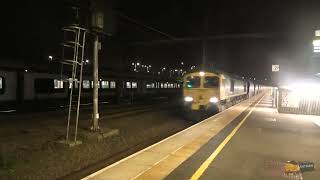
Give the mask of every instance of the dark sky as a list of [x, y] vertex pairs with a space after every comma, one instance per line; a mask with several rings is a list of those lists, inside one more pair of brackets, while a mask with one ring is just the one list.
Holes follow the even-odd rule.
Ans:
[[[320, 3], [316, 1], [294, 0], [268, 1], [264, 0], [240, 1], [226, 0], [222, 1], [188, 0], [163, 0], [159, 1], [141, 0], [119, 0], [107, 3], [115, 13], [106, 12], [114, 21], [108, 29], [113, 29], [112, 36], [104, 39], [106, 55], [101, 56], [106, 59], [102, 61], [110, 63], [106, 66], [111, 66], [120, 59], [127, 61], [138, 59], [151, 64], [173, 66], [182, 60], [189, 65], [197, 65], [201, 63], [202, 53], [202, 46], [200, 41], [182, 43], [158, 44], [143, 46], [127, 46], [128, 42], [159, 40], [168, 38], [145, 28], [140, 24], [147, 25], [178, 38], [202, 37], [205, 31], [208, 36], [236, 34], [264, 33], [271, 37], [263, 39], [246, 38], [232, 39], [228, 38], [217, 40], [209, 41], [207, 45], [207, 63], [224, 70], [242, 75], [246, 74], [263, 78], [270, 75], [270, 65], [275, 62], [288, 71], [299, 72], [306, 72], [315, 62], [311, 60], [311, 44], [314, 30], [320, 27]], [[25, 60], [36, 63], [44, 60], [48, 54], [59, 54], [58, 48], [61, 40], [61, 33], [60, 28], [67, 19], [66, 6], [68, 0], [52, 1], [32, 1], [16, 2], [10, 1], [1, 7], [1, 32], [2, 48], [0, 56], [4, 58]], [[141, 23], [137, 25], [131, 21], [119, 16], [119, 13], [127, 16]], [[208, 20], [208, 29], [204, 29], [204, 18], [207, 13]]]

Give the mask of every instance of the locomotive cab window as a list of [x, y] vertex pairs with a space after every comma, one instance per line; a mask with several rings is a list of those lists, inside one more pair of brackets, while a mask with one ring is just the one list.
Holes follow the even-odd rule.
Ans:
[[3, 94], [4, 92], [5, 81], [3, 77], [0, 77], [0, 94]]
[[219, 87], [219, 78], [215, 76], [208, 76], [204, 78], [204, 88], [208, 88]]
[[187, 77], [185, 86], [187, 87], [185, 88], [199, 88], [200, 86], [200, 76], [189, 76], [191, 77]]

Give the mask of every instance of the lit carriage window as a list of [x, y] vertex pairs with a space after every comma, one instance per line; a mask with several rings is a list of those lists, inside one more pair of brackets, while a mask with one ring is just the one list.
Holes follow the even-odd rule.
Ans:
[[137, 82], [132, 82], [132, 88], [137, 88]]
[[151, 88], [155, 88], [155, 83], [146, 83], [146, 88], [149, 88], [147, 89]]
[[101, 82], [102, 88], [103, 89], [109, 88], [109, 82], [107, 81], [103, 81]]
[[131, 88], [131, 82], [126, 82], [126, 88]]
[[168, 86], [168, 84], [166, 83], [164, 83], [164, 88], [167, 88]]
[[[100, 82], [98, 80], [98, 88], [100, 88]], [[93, 89], [93, 81], [91, 81], [91, 86]]]
[[54, 79], [54, 89], [63, 89], [63, 85], [64, 85], [62, 80], [60, 80]]
[[90, 87], [90, 81], [88, 80], [83, 80], [83, 83], [82, 84], [84, 89], [89, 89]]
[[114, 81], [110, 81], [110, 88], [116, 88], [116, 82]]
[[177, 88], [177, 84], [175, 82], [174, 84], [174, 88]]
[[77, 90], [78, 86], [78, 81], [76, 78], [74, 82], [72, 82], [72, 80], [73, 79], [69, 78], [69, 89], [71, 89], [73, 83], [73, 87], [74, 88], [76, 88]]
[[162, 82], [161, 84], [161, 88], [164, 88], [164, 86]]
[[3, 77], [0, 77], [0, 91], [4, 89], [3, 86], [4, 88], [3, 83], [4, 85], [3, 81]]
[[177, 87], [180, 88], [180, 84], [178, 82]]

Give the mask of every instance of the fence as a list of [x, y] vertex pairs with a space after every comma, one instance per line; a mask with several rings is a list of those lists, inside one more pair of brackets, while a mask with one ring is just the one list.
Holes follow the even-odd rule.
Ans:
[[288, 90], [288, 89], [281, 88], [276, 91], [274, 91], [275, 95], [275, 99], [277, 103], [278, 112], [283, 113], [301, 114], [310, 115], [320, 115], [320, 93], [319, 91], [319, 95], [314, 95], [306, 94], [296, 93], [293, 91]]

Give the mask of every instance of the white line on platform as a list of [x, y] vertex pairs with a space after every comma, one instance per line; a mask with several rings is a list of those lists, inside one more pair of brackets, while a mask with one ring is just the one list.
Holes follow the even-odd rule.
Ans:
[[16, 110], [6, 110], [4, 111], [0, 111], [0, 113], [7, 113], [16, 112]]
[[318, 120], [314, 120], [314, 123], [318, 126], [320, 127], [320, 122]]
[[231, 139], [240, 128], [242, 125], [251, 114], [259, 103], [262, 101], [265, 96], [265, 94], [251, 109], [249, 112], [241, 121], [233, 130], [223, 141], [213, 152], [201, 165], [192, 176], [190, 179], [191, 180], [198, 180], [203, 174], [206, 171], [209, 166], [219, 154], [225, 146]]
[[182, 146], [176, 149], [176, 150], [169, 154], [164, 157], [155, 163], [150, 167], [143, 171], [134, 177], [130, 179], [133, 180], [139, 177], [146, 172], [151, 169], [158, 164], [166, 159], [171, 155], [175, 153], [179, 150], [185, 146], [186, 145], [182, 145]]

